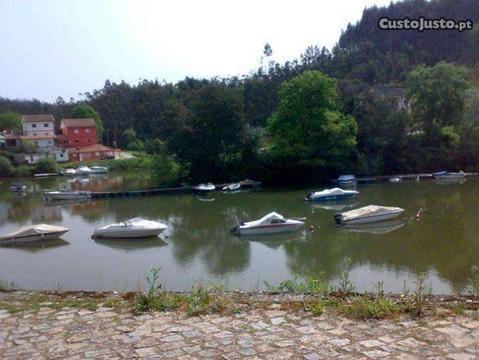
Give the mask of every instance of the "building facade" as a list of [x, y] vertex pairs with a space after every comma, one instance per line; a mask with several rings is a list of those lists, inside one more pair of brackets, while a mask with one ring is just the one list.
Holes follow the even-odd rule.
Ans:
[[31, 136], [35, 137], [37, 136], [45, 138], [48, 137], [55, 138], [55, 128], [54, 126], [55, 120], [52, 114], [38, 114], [36, 115], [22, 115], [22, 119], [23, 133], [24, 136]]
[[96, 145], [98, 143], [96, 127], [96, 123], [94, 119], [88, 118], [84, 119], [62, 119], [60, 125], [60, 129], [59, 142], [61, 146], [66, 148], [73, 147], [80, 147]]

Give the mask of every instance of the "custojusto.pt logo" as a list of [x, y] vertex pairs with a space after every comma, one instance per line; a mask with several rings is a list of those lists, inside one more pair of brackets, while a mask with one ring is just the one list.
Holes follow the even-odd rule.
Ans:
[[472, 21], [467, 19], [463, 20], [458, 20], [442, 18], [438, 19], [437, 18], [433, 19], [423, 17], [415, 18], [411, 18], [407, 17], [403, 18], [395, 18], [381, 17], [378, 21], [378, 27], [383, 30], [413, 30], [421, 32], [427, 30], [452, 30], [461, 32], [467, 30], [472, 30], [474, 25]]

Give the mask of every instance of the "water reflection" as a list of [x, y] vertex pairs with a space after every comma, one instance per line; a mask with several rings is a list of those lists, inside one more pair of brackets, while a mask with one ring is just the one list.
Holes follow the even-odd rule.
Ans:
[[[42, 190], [66, 187], [73, 190], [105, 191], [126, 188], [136, 189], [155, 186], [144, 179], [130, 179], [114, 174], [91, 179], [83, 183], [70, 178], [54, 178], [27, 182], [30, 190], [25, 197], [17, 198], [8, 193], [8, 180], [0, 184], [0, 234], [16, 230], [22, 225], [34, 222], [42, 222], [70, 227], [71, 231], [63, 236], [70, 246], [44, 246], [35, 251], [20, 251], [16, 248], [0, 248], [0, 277], [25, 287], [42, 287], [55, 288], [60, 284], [65, 288], [108, 289], [115, 284], [124, 289], [133, 289], [152, 266], [160, 266], [164, 283], [176, 289], [188, 288], [197, 279], [220, 281], [227, 278], [233, 287], [254, 288], [264, 280], [274, 282], [297, 276], [308, 276], [323, 273], [328, 280], [335, 281], [340, 273], [344, 258], [351, 258], [358, 288], [368, 287], [375, 279], [388, 279], [389, 287], [397, 291], [402, 290], [404, 278], [423, 272], [429, 272], [442, 291], [461, 291], [466, 287], [471, 266], [478, 264], [479, 247], [477, 213], [479, 197], [478, 180], [471, 179], [464, 183], [451, 183], [447, 186], [440, 186], [434, 181], [383, 183], [358, 186], [360, 196], [348, 202], [310, 204], [303, 201], [307, 190], [269, 190], [242, 192], [234, 195], [219, 192], [208, 196], [215, 201], [200, 201], [195, 195], [161, 196], [135, 198], [43, 203]], [[167, 242], [160, 239], [133, 240], [90, 240], [94, 229], [106, 224], [119, 222], [137, 216], [168, 223]], [[259, 218], [273, 210], [287, 217], [306, 217], [306, 228], [315, 227], [313, 231], [249, 238], [233, 236], [228, 230], [240, 222]], [[336, 227], [333, 217], [335, 211], [344, 211], [369, 204], [403, 207], [406, 211], [402, 220], [351, 228]], [[29, 264], [21, 271], [12, 271], [19, 263]], [[423, 209], [419, 218], [415, 216], [419, 209]]]
[[7, 248], [20, 250], [28, 252], [35, 253], [43, 250], [47, 250], [52, 248], [64, 246], [69, 245], [68, 242], [60, 238], [57, 239], [43, 240], [27, 243], [9, 244], [0, 246], [0, 248]]

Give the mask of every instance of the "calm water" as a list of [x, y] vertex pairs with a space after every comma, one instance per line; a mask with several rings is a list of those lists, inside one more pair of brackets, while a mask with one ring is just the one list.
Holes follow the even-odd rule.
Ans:
[[[167, 287], [178, 290], [187, 289], [196, 281], [212, 281], [233, 288], [253, 289], [264, 288], [264, 281], [275, 283], [289, 278], [310, 276], [321, 273], [333, 284], [337, 281], [345, 258], [352, 258], [352, 278], [358, 290], [372, 289], [376, 281], [384, 281], [386, 291], [403, 291], [404, 284], [412, 289], [417, 273], [426, 272], [434, 293], [443, 293], [466, 290], [472, 264], [479, 265], [479, 180], [469, 179], [463, 183], [442, 184], [432, 181], [372, 184], [357, 187], [361, 194], [357, 199], [345, 204], [345, 208], [375, 204], [404, 207], [406, 211], [402, 219], [381, 228], [344, 229], [335, 227], [333, 216], [339, 204], [311, 205], [302, 200], [309, 189], [289, 190], [262, 190], [227, 194], [215, 193], [210, 201], [200, 200], [192, 195], [159, 196], [139, 198], [102, 200], [71, 204], [44, 204], [41, 195], [42, 189], [56, 189], [61, 187], [99, 191], [149, 187], [148, 181], [111, 176], [87, 180], [59, 178], [26, 181], [30, 188], [28, 195], [20, 197], [8, 192], [8, 180], [0, 183], [0, 235], [32, 223], [45, 223], [63, 225], [72, 229], [59, 241], [34, 246], [0, 247], [0, 279], [21, 288], [100, 290], [104, 289], [129, 290], [141, 287], [150, 268], [161, 266], [161, 280]], [[250, 238], [238, 238], [227, 231], [240, 220], [254, 220], [273, 210], [290, 217], [307, 216], [307, 226], [314, 225], [316, 230], [287, 235]], [[90, 238], [96, 227], [137, 216], [165, 222], [169, 227], [167, 236], [150, 240], [96, 241]], [[419, 221], [413, 219], [419, 208], [424, 209]]]

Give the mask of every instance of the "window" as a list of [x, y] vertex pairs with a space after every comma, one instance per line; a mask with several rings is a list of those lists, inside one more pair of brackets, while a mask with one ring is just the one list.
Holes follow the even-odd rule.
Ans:
[[271, 222], [271, 224], [278, 224], [285, 223], [285, 220], [281, 219], [272, 219]]
[[87, 138], [87, 142], [90, 142], [92, 140], [88, 139]]
[[44, 127], [48, 128], [49, 126], [49, 124], [48, 123], [44, 123]]
[[79, 133], [79, 130], [78, 129], [74, 129], [74, 133], [77, 134]]
[[76, 138], [75, 143], [79, 143], [79, 140], [77, 139]]
[[86, 128], [88, 129], [85, 129], [85, 133], [90, 133], [90, 129]]
[[38, 133], [33, 133], [33, 136], [36, 136], [37, 134]]
[[32, 125], [32, 128], [36, 128], [36, 124], [34, 122]]

